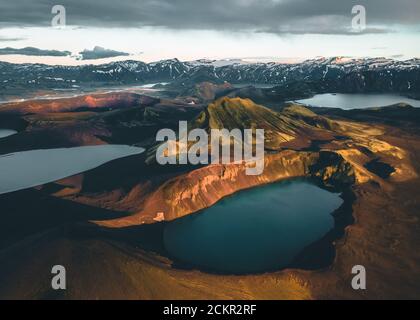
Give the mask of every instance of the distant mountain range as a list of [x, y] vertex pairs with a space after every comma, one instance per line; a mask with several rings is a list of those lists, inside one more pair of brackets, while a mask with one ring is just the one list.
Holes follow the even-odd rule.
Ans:
[[39, 64], [15, 64], [0, 62], [0, 93], [10, 90], [19, 89], [31, 90], [50, 89], [75, 89], [86, 86], [143, 84], [147, 83], [170, 82], [172, 86], [187, 87], [206, 81], [217, 83], [228, 82], [234, 84], [264, 84], [276, 86], [282, 86], [298, 82], [314, 82], [321, 83], [331, 91], [340, 92], [396, 92], [417, 95], [420, 91], [420, 59], [414, 59], [403, 61], [381, 58], [352, 59], [342, 58], [320, 58], [293, 64], [271, 63], [246, 63], [236, 60], [228, 61], [199, 60], [192, 62], [182, 62], [176, 59], [166, 60], [153, 63], [147, 63], [136, 61], [123, 61], [100, 65], [66, 66], [54, 66]]

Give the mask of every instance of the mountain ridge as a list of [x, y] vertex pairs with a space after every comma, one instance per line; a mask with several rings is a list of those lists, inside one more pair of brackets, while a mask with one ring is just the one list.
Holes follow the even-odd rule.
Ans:
[[177, 59], [172, 59], [149, 63], [131, 60], [115, 62], [99, 65], [65, 66], [56, 66], [37, 64], [14, 64], [0, 61], [0, 92], [24, 87], [28, 90], [49, 88], [60, 89], [76, 89], [86, 84], [101, 85], [120, 85], [165, 82], [171, 82], [178, 87], [188, 87], [192, 84], [208, 81], [215, 83], [252, 84], [265, 84], [275, 86], [281, 86], [296, 82], [321, 82], [335, 90], [362, 92], [366, 91], [420, 93], [420, 59], [412, 59], [403, 61], [381, 58], [343, 59], [335, 57], [309, 60], [299, 63], [254, 63], [244, 64], [240, 63], [224, 64], [216, 66], [211, 63], [183, 62]]

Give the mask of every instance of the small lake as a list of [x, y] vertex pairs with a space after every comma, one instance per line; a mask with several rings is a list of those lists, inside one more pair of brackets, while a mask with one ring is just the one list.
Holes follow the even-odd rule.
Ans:
[[259, 89], [267, 89], [272, 88], [278, 85], [276, 84], [270, 84], [252, 83], [230, 83], [236, 88], [240, 88], [253, 87]]
[[320, 94], [307, 99], [297, 100], [296, 102], [306, 105], [317, 107], [340, 108], [345, 110], [370, 108], [387, 106], [403, 102], [413, 106], [414, 107], [420, 107], [420, 100], [416, 100], [397, 95], [387, 94]]
[[331, 213], [340, 206], [343, 202], [339, 195], [322, 189], [306, 180], [292, 180], [246, 190], [223, 199], [213, 206], [198, 213], [181, 218], [169, 223], [165, 226], [163, 240], [166, 249], [174, 259], [199, 269], [230, 274], [255, 273], [282, 269], [290, 265], [294, 258], [307, 246], [320, 239], [334, 227], [334, 219]]
[[143, 148], [121, 145], [100, 145], [98, 146], [89, 146], [70, 148], [49, 149], [18, 152], [4, 155], [0, 155], [0, 194], [11, 192], [36, 186], [48, 183], [74, 175], [94, 168], [113, 160], [144, 152]]
[[17, 133], [18, 132], [14, 130], [4, 129], [0, 129], [0, 139], [3, 138], [13, 135]]
[[166, 82], [162, 82], [160, 83], [151, 83], [138, 86], [139, 88], [152, 89], [153, 89], [154, 86], [159, 85], [167, 85], [170, 83]]

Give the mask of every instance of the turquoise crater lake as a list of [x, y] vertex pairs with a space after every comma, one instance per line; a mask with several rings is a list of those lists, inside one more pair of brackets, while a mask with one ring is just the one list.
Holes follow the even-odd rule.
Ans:
[[198, 213], [181, 218], [167, 224], [164, 229], [163, 236], [164, 246], [175, 261], [203, 270], [229, 274], [256, 273], [286, 268], [304, 248], [320, 239], [334, 227], [333, 211], [339, 207], [343, 202], [339, 194], [330, 192], [320, 188], [307, 180], [293, 180], [285, 182], [276, 183], [239, 192], [218, 202], [213, 206]]

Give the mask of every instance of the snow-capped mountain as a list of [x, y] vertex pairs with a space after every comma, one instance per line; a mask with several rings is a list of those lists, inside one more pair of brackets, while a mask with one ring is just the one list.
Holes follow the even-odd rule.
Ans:
[[239, 60], [199, 60], [191, 62], [182, 62], [176, 59], [167, 60], [151, 63], [145, 63], [137, 61], [123, 61], [100, 65], [68, 66], [53, 66], [38, 64], [13, 64], [0, 62], [0, 91], [21, 87], [30, 88], [75, 88], [88, 84], [92, 86], [110, 84], [136, 84], [160, 82], [174, 82], [178, 85], [183, 86], [205, 81], [210, 81], [218, 83], [229, 82], [235, 84], [263, 84], [282, 85], [299, 81], [311, 82], [321, 81], [348, 91], [381, 91], [420, 92], [420, 59], [401, 61], [383, 58], [376, 58], [354, 59], [335, 57], [333, 58], [320, 58], [292, 64], [276, 63], [249, 63]]

